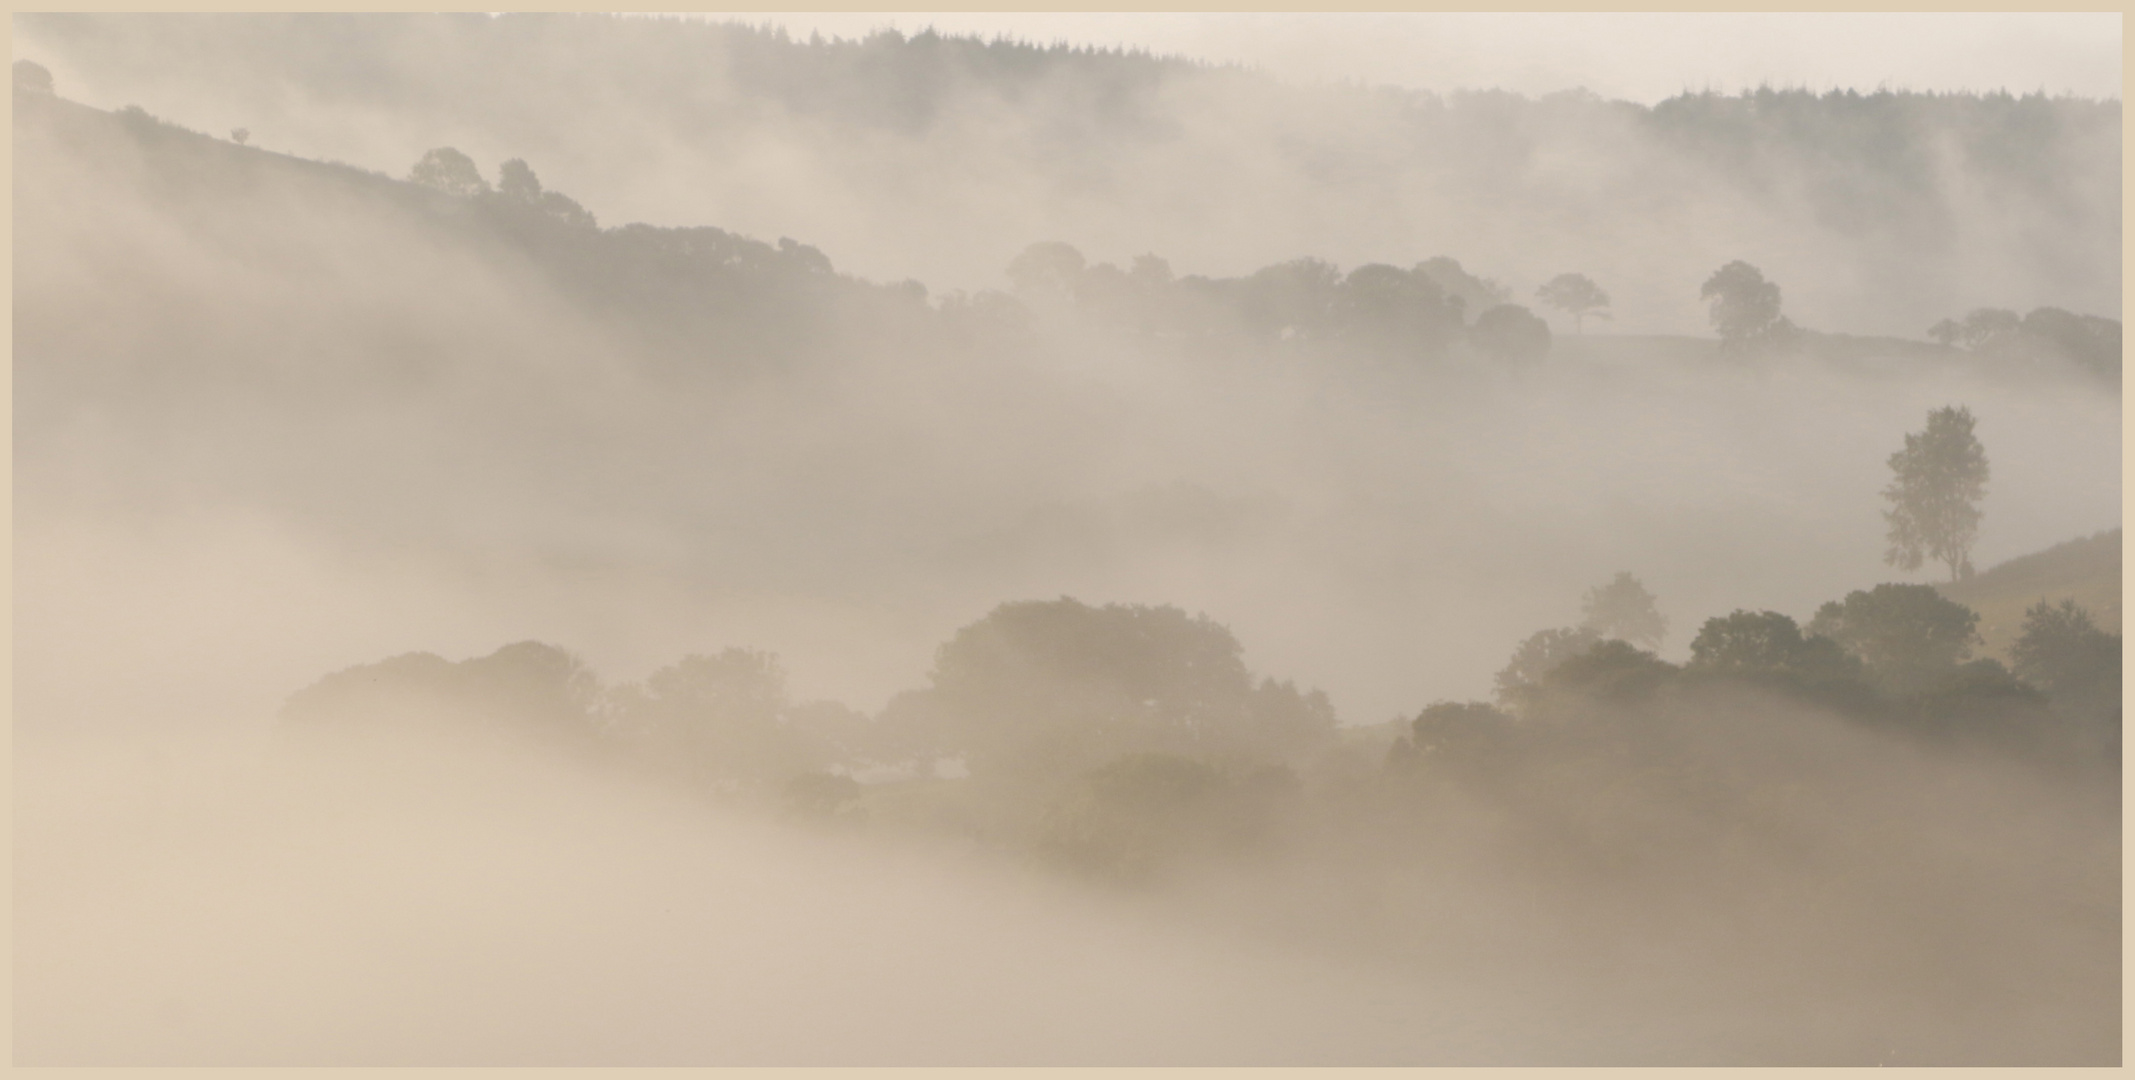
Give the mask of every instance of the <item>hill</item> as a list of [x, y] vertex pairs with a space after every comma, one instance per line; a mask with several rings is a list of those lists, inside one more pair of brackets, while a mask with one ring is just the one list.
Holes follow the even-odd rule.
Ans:
[[2041, 601], [2072, 599], [2089, 611], [2102, 630], [2121, 633], [2122, 561], [2122, 530], [2116, 528], [2003, 562], [1964, 581], [1937, 585], [1946, 596], [1971, 608], [1981, 615], [1980, 632], [1985, 642], [1982, 654], [2008, 661], [2010, 649], [2021, 629], [2025, 609]]
[[1037, 240], [1061, 240], [1107, 262], [1159, 251], [1182, 273], [1226, 277], [1308, 254], [1347, 266], [1451, 254], [1526, 302], [1543, 281], [1568, 270], [1588, 274], [1615, 299], [1615, 328], [1634, 333], [1697, 333], [1706, 325], [1696, 283], [1732, 259], [1749, 259], [1782, 285], [1795, 323], [1832, 332], [1910, 336], [1978, 305], [2025, 310], [2044, 303], [2116, 318], [2119, 311], [2120, 103], [2027, 95], [1761, 91], [1681, 95], [1650, 107], [1573, 91], [1536, 98], [1488, 90], [1440, 95], [1360, 85], [1291, 85], [1256, 73], [1121, 52], [888, 31], [855, 41], [790, 38], [774, 30], [729, 23], [584, 15], [143, 15], [25, 13], [14, 20], [18, 54], [50, 65], [63, 93], [110, 108], [132, 100], [203, 131], [247, 127], [258, 143], [399, 173], [431, 146], [455, 145], [485, 166], [520, 156], [604, 216], [663, 224], [711, 222], [748, 235], [806, 237], [875, 280], [919, 279], [938, 289], [995, 288], [1014, 253]]

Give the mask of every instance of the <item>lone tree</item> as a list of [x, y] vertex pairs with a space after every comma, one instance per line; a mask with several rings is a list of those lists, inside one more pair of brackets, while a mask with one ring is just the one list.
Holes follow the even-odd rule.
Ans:
[[1603, 318], [1610, 317], [1606, 309], [1610, 306], [1610, 298], [1590, 279], [1579, 273], [1562, 273], [1537, 289], [1536, 298], [1545, 305], [1565, 312], [1575, 319], [1575, 333], [1583, 333], [1583, 318], [1590, 314]]
[[1736, 351], [1751, 342], [1783, 331], [1787, 324], [1781, 312], [1781, 291], [1779, 286], [1766, 280], [1756, 267], [1738, 260], [1721, 267], [1702, 285], [1700, 297], [1709, 304], [1709, 317], [1725, 348]]
[[1918, 569], [1928, 557], [1948, 565], [1952, 581], [1970, 575], [1969, 551], [1975, 541], [1982, 514], [1977, 505], [1983, 497], [1990, 469], [1982, 446], [1973, 434], [1975, 419], [1966, 407], [1946, 407], [1930, 412], [1924, 432], [1905, 435], [1905, 448], [1888, 459], [1896, 478], [1882, 494], [1892, 505], [1884, 514], [1890, 530], [1886, 563], [1907, 570]]

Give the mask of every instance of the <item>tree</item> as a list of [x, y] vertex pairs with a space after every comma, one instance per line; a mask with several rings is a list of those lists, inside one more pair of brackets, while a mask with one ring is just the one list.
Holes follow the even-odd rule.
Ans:
[[1088, 262], [1077, 249], [1063, 242], [1046, 241], [1030, 244], [1008, 265], [1005, 272], [1019, 294], [1031, 295], [1048, 293], [1069, 296], [1076, 295]]
[[53, 78], [49, 70], [37, 63], [26, 59], [15, 61], [12, 66], [13, 84], [16, 91], [37, 94], [50, 95], [55, 92]]
[[1961, 322], [1946, 319], [1930, 328], [1930, 336], [1942, 343], [1976, 351], [1993, 346], [2013, 338], [2021, 329], [2022, 321], [2015, 312], [2002, 309], [1981, 308], [1970, 311]]
[[1691, 644], [1692, 659], [1688, 667], [1693, 671], [1755, 680], [1774, 679], [1804, 687], [1823, 687], [1855, 682], [1861, 677], [1861, 662], [1828, 636], [1804, 635], [1793, 618], [1777, 612], [1738, 610], [1727, 616], [1708, 619]]
[[1469, 332], [1470, 338], [1479, 349], [1495, 360], [1510, 364], [1534, 363], [1546, 358], [1550, 350], [1552, 339], [1547, 323], [1524, 308], [1516, 305], [1502, 304], [1483, 311]]
[[1411, 273], [1427, 277], [1435, 283], [1448, 298], [1459, 297], [1464, 309], [1482, 311], [1510, 302], [1511, 292], [1494, 280], [1479, 277], [1465, 270], [1457, 260], [1446, 256], [1437, 256], [1419, 263], [1411, 269]]
[[248, 129], [240, 127], [232, 129], [230, 134], [233, 142], [241, 146], [246, 145], [249, 139], [250, 133]]
[[511, 159], [500, 164], [497, 194], [509, 202], [525, 205], [534, 205], [538, 203], [542, 194], [542, 187], [535, 173], [523, 159]]
[[2015, 675], [2057, 700], [2086, 696], [2118, 698], [2121, 657], [2121, 638], [2097, 629], [2088, 612], [2069, 598], [2056, 605], [2043, 600], [2026, 610], [2021, 636], [2011, 649]]
[[1539, 688], [1547, 697], [1575, 697], [1593, 701], [1621, 703], [1646, 697], [1678, 673], [1678, 669], [1650, 652], [1638, 649], [1625, 640], [1604, 640], [1558, 664], [1542, 677]]
[[834, 749], [788, 723], [789, 702], [783, 668], [775, 654], [730, 647], [714, 655], [690, 655], [651, 674], [642, 685], [621, 687], [612, 694], [612, 713], [620, 733], [661, 764], [697, 779], [722, 784], [760, 784], [831, 763], [838, 755]]
[[1809, 633], [1831, 638], [1863, 661], [1876, 682], [1893, 693], [1918, 693], [1950, 673], [1967, 657], [1977, 639], [1978, 614], [1942, 596], [1932, 585], [1882, 584], [1869, 591], [1854, 590], [1843, 600], [1822, 604], [1809, 626]]
[[1056, 778], [1126, 753], [1159, 753], [1278, 760], [1304, 752], [1332, 737], [1336, 719], [1323, 694], [1263, 680], [1257, 684], [1244, 666], [1238, 640], [1222, 625], [1168, 606], [1114, 605], [1095, 607], [1066, 599], [1005, 603], [940, 646], [927, 690], [897, 699], [885, 713], [886, 735], [909, 744], [922, 756], [966, 755], [974, 772], [1005, 772], [1031, 779]]
[[1319, 259], [1302, 258], [1262, 268], [1243, 281], [1242, 300], [1246, 325], [1255, 332], [1268, 337], [1306, 336], [1314, 337], [1326, 334], [1333, 326], [1337, 316], [1342, 276], [1335, 266]]
[[1732, 351], [1781, 331], [1786, 325], [1781, 312], [1781, 291], [1779, 286], [1766, 280], [1756, 267], [1738, 260], [1723, 266], [1704, 283], [1700, 295], [1709, 306], [1709, 317], [1725, 348]]
[[280, 713], [284, 727], [293, 731], [368, 733], [482, 734], [524, 736], [567, 741], [588, 739], [594, 732], [592, 717], [599, 690], [593, 676], [576, 657], [554, 646], [530, 641], [507, 645], [488, 656], [452, 663], [430, 653], [411, 653], [329, 675], [291, 697]]
[[1575, 321], [1575, 332], [1583, 334], [1583, 319], [1589, 315], [1601, 318], [1608, 318], [1607, 308], [1612, 304], [1607, 294], [1588, 277], [1576, 273], [1562, 273], [1537, 289], [1537, 299], [1546, 305], [1571, 315]]
[[1517, 721], [1510, 715], [1488, 703], [1440, 701], [1425, 708], [1410, 724], [1410, 734], [1397, 740], [1389, 752], [1388, 763], [1395, 768], [1446, 768], [1462, 770], [1486, 766], [1500, 761], [1517, 739]]
[[1337, 291], [1336, 316], [1344, 334], [1383, 349], [1437, 356], [1460, 329], [1463, 306], [1457, 296], [1450, 298], [1428, 274], [1416, 273], [1386, 264], [1369, 264], [1359, 267], [1343, 278]]
[[482, 176], [471, 158], [454, 148], [440, 147], [429, 151], [416, 163], [409, 176], [409, 181], [457, 196], [472, 196], [489, 190], [489, 184]]
[[1510, 705], [1520, 703], [1530, 696], [1548, 674], [1566, 661], [1593, 648], [1603, 640], [1598, 632], [1589, 628], [1542, 629], [1520, 644], [1507, 664], [1495, 677], [1496, 694], [1500, 702]]
[[1907, 570], [1918, 569], [1928, 557], [1947, 565], [1953, 581], [1970, 574], [1969, 552], [1975, 540], [1982, 515], [1977, 505], [1984, 495], [1990, 471], [1984, 450], [1973, 434], [1975, 419], [1966, 407], [1947, 407], [1930, 412], [1924, 432], [1905, 435], [1905, 448], [1888, 459], [1895, 478], [1883, 494], [1892, 507], [1884, 512], [1889, 529], [1886, 563]]
[[1627, 572], [1619, 572], [1609, 584], [1588, 590], [1582, 604], [1582, 626], [1604, 637], [1621, 639], [1656, 650], [1666, 633], [1667, 619], [1658, 612], [1655, 598], [1636, 577]]

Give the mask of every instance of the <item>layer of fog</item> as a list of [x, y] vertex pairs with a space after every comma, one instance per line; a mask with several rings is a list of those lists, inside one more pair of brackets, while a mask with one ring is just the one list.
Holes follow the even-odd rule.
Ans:
[[[771, 377], [734, 378], [721, 342], [681, 373], [522, 258], [339, 175], [253, 160], [228, 173], [115, 141], [87, 160], [17, 143], [15, 580], [16, 1050], [23, 1063], [1093, 1064], [2103, 1061], [2117, 1050], [2115, 833], [2100, 794], [1996, 761], [1942, 759], [1823, 716], [1750, 703], [1714, 712], [1715, 752], [1769, 792], [1798, 776], [1828, 787], [1773, 811], [1779, 829], [1737, 838], [1659, 781], [1511, 809], [1619, 830], [1593, 850], [1659, 862], [1619, 880], [1499, 828], [1508, 805], [1443, 798], [1372, 819], [1339, 783], [1306, 789], [1307, 805], [1351, 815], [1275, 855], [1129, 897], [938, 837], [814, 833], [573, 764], [424, 745], [311, 761], [268, 744], [275, 707], [324, 673], [418, 649], [459, 660], [528, 637], [574, 649], [612, 682], [731, 644], [780, 653], [798, 698], [834, 697], [865, 711], [922, 681], [936, 645], [1004, 600], [1065, 595], [1200, 609], [1237, 633], [1253, 671], [1328, 689], [1345, 721], [1370, 724], [1441, 698], [1478, 698], [1519, 639], [1575, 619], [1582, 590], [1631, 569], [1661, 597], [1676, 658], [1701, 619], [1745, 606], [1794, 613], [1896, 574], [1881, 564], [1884, 462], [1931, 407], [1970, 405], [1995, 470], [1979, 566], [2119, 523], [2120, 408], [2111, 391], [2066, 373], [1924, 358], [1724, 365], [1686, 341], [1564, 334], [1547, 364], [1513, 372], [1459, 357], [1428, 368], [1193, 353], [1096, 332], [1042, 313], [1036, 345], [923, 353], [878, 340]], [[366, 127], [400, 158], [460, 135], [408, 131], [390, 114]], [[1287, 221], [1312, 251], [1352, 265], [1362, 257], [1325, 221]], [[799, 234], [858, 269], [832, 214]], [[622, 221], [560, 158], [542, 176]], [[999, 250], [943, 250], [997, 268], [1031, 233], [1006, 231]], [[1463, 249], [1388, 239], [1396, 262]], [[1691, 309], [1704, 265], [1665, 284]], [[891, 230], [859, 238], [890, 252], [914, 239]], [[308, 128], [348, 114], [296, 104]], [[683, 222], [758, 227], [694, 208]]]
[[152, 200], [124, 172], [59, 162], [22, 189], [42, 210], [18, 234], [17, 585], [19, 723], [63, 729], [178, 708], [257, 729], [281, 698], [326, 671], [418, 648], [459, 658], [532, 637], [576, 650], [610, 678], [634, 678], [684, 653], [744, 644], [782, 654], [798, 691], [870, 709], [921, 679], [935, 645], [1003, 600], [1034, 597], [1177, 604], [1230, 626], [1255, 670], [1328, 689], [1345, 720], [1374, 723], [1439, 698], [1476, 697], [1523, 636], [1576, 619], [1579, 595], [1621, 569], [1641, 575], [1675, 623], [1663, 653], [1679, 657], [1700, 621], [1744, 606], [1808, 615], [1817, 603], [1898, 575], [1881, 564], [1883, 463], [1931, 407], [1969, 404], [1995, 470], [1975, 562], [1981, 566], [2119, 523], [2119, 405], [2090, 382], [2037, 372], [1913, 360], [1735, 366], [1675, 357], [1668, 342], [1563, 336], [1546, 366], [1518, 373], [1460, 361], [1425, 370], [1186, 355], [1056, 326], [1040, 349], [957, 357], [884, 351], [754, 384], [677, 387], [523, 264], [476, 248], [327, 179]]
[[1992, 130], [1991, 110], [1900, 147], [1882, 135], [1806, 152], [1728, 130], [1676, 139], [1577, 96], [1531, 105], [1482, 96], [1445, 112], [1442, 102], [1361, 88], [1307, 87], [1153, 62], [1060, 64], [1004, 75], [1029, 59], [967, 66], [937, 49], [878, 47], [869, 59], [798, 78], [770, 43], [734, 46], [710, 27], [604, 18], [17, 16], [17, 50], [52, 67], [63, 92], [108, 109], [134, 102], [200, 131], [248, 128], [258, 145], [400, 175], [428, 148], [455, 145], [486, 167], [519, 156], [610, 223], [715, 224], [754, 236], [793, 236], [830, 250], [842, 268], [879, 280], [920, 279], [936, 290], [999, 287], [1001, 267], [1028, 242], [1059, 238], [1112, 262], [1154, 250], [1181, 272], [1229, 276], [1306, 254], [1349, 266], [1450, 254], [1526, 299], [1549, 276], [1576, 269], [1604, 283], [1623, 331], [1685, 333], [1703, 328], [1694, 285], [1723, 262], [1745, 257], [1784, 284], [1795, 321], [1824, 330], [1915, 336], [1934, 321], [1979, 306], [2058, 306], [2111, 317], [2119, 313], [2118, 122], [2065, 125], [2050, 136]]
[[[1156, 890], [1124, 893], [925, 836], [813, 829], [724, 810], [584, 766], [500, 746], [386, 745], [316, 757], [294, 748], [240, 758], [33, 746], [17, 756], [15, 1054], [23, 1065], [1768, 1064], [2099, 1063], [2117, 1053], [2110, 809], [2003, 763], [1936, 760], [1811, 714], [1779, 713], [1714, 727], [1715, 761], [1816, 792], [1779, 820], [1706, 822], [1659, 787], [1596, 804], [1567, 793], [1568, 832], [1534, 834], [1491, 804], [1446, 794], [1240, 864], [1213, 866]], [[1647, 834], [1574, 838], [1594, 826]]]

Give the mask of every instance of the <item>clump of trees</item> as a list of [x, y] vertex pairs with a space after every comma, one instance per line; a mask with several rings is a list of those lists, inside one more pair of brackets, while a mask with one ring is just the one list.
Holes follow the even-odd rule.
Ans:
[[1285, 766], [1227, 767], [1184, 755], [1146, 752], [1125, 755], [1086, 772], [1047, 808], [1034, 845], [1041, 854], [1076, 871], [1121, 883], [1150, 884], [1181, 862], [1199, 857], [1247, 854], [1269, 843], [1283, 812], [1299, 793], [1297, 776]]
[[1739, 610], [1704, 621], [1691, 642], [1689, 662], [1678, 668], [1655, 655], [1667, 627], [1653, 595], [1627, 571], [1586, 593], [1580, 625], [1539, 631], [1521, 641], [1495, 678], [1497, 704], [1433, 704], [1391, 748], [1389, 761], [1407, 768], [1433, 753], [1432, 747], [1524, 745], [1567, 717], [1628, 716], [1678, 692], [1754, 691], [1892, 729], [2018, 745], [2096, 761], [2109, 743], [2117, 754], [2118, 715], [2119, 637], [2101, 632], [2073, 601], [2033, 606], [2009, 668], [1994, 658], [1974, 658], [1979, 615], [1928, 585], [1885, 583], [1821, 605], [1805, 627], [1783, 612]]
[[1870, 590], [1855, 590], [1842, 599], [1822, 604], [1809, 624], [1808, 633], [1833, 640], [1859, 659], [1871, 680], [1887, 693], [1904, 694], [1923, 691], [1951, 674], [1978, 643], [1978, 615], [1927, 585], [1881, 584]]
[[[1016, 300], [1049, 314], [1076, 313], [1101, 325], [1157, 337], [1309, 343], [1413, 360], [1441, 358], [1456, 342], [1469, 341], [1487, 355], [1509, 362], [1529, 361], [1548, 354], [1548, 326], [1525, 309], [1507, 303], [1503, 286], [1465, 271], [1457, 260], [1440, 256], [1407, 268], [1375, 262], [1346, 272], [1322, 260], [1306, 258], [1271, 265], [1239, 279], [1175, 278], [1168, 263], [1156, 255], [1139, 256], [1127, 270], [1109, 263], [1091, 263], [1072, 245], [1048, 240], [1030, 245], [1005, 268]], [[1467, 320], [1470, 312], [1480, 312], [1473, 327]]]
[[1006, 604], [959, 631], [939, 649], [927, 687], [893, 698], [881, 718], [885, 744], [920, 762], [961, 757], [975, 775], [993, 774], [1048, 784], [1130, 753], [1170, 753], [1208, 760], [1269, 763], [1291, 760], [1331, 740], [1336, 718], [1324, 694], [1265, 678], [1256, 681], [1242, 664], [1240, 644], [1221, 624], [1174, 608], [1116, 604], [1095, 607], [1064, 598]]
[[2057, 307], [2039, 307], [2022, 316], [2008, 309], [1980, 308], [1968, 312], [1962, 319], [1944, 319], [1928, 329], [1928, 337], [1935, 342], [2005, 363], [2037, 364], [2058, 363], [2072, 365], [2117, 386], [2122, 378], [2122, 329], [2119, 320], [2073, 313]]

